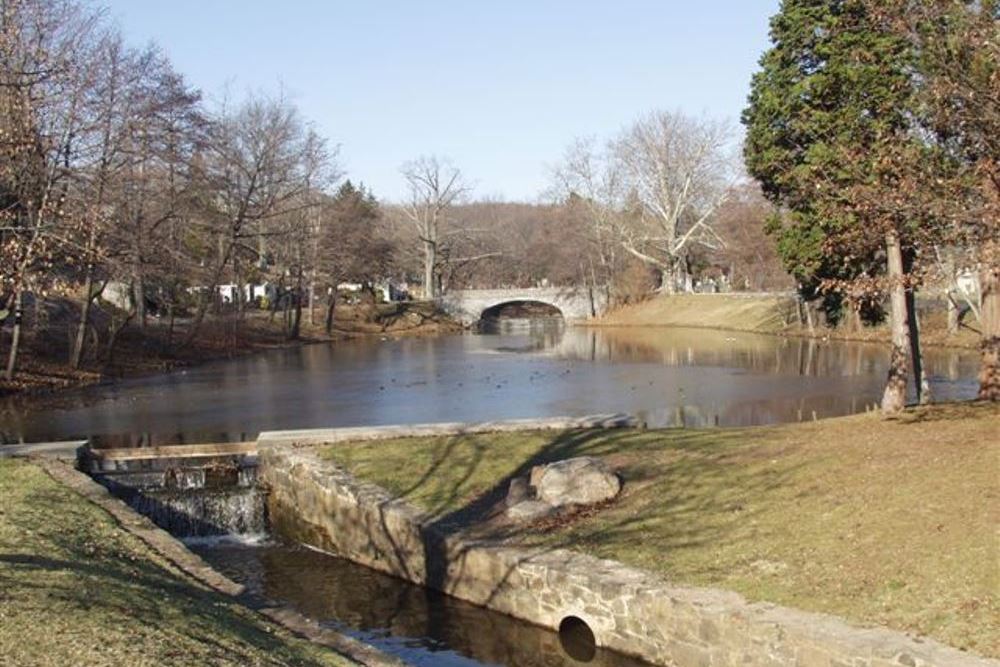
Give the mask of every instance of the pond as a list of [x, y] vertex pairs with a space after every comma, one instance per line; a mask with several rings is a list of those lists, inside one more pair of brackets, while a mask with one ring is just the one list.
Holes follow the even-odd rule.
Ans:
[[[114, 446], [248, 440], [263, 430], [454, 421], [472, 421], [621, 412], [634, 414], [651, 426], [730, 426], [779, 423], [856, 413], [878, 402], [888, 365], [888, 346], [682, 328], [568, 328], [555, 320], [508, 320], [491, 333], [400, 339], [379, 338], [336, 342], [273, 351], [154, 376], [130, 379], [28, 400], [10, 398], [0, 405], [0, 441], [11, 442], [94, 438], [98, 445]], [[936, 348], [925, 353], [935, 399], [960, 399], [975, 396], [978, 357], [974, 351]]]

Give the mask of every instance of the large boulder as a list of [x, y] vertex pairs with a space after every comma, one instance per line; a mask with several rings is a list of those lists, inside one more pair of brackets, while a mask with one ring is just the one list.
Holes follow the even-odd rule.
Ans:
[[602, 460], [592, 457], [578, 457], [532, 468], [528, 484], [534, 489], [535, 498], [554, 507], [563, 507], [571, 505], [589, 505], [603, 502], [615, 498], [621, 489], [621, 481], [615, 472]]
[[515, 478], [510, 481], [505, 501], [507, 518], [520, 522], [531, 522], [549, 516], [567, 507], [592, 505], [612, 499], [621, 491], [622, 483], [617, 474], [602, 460], [592, 457], [579, 457], [533, 467], [529, 475]]

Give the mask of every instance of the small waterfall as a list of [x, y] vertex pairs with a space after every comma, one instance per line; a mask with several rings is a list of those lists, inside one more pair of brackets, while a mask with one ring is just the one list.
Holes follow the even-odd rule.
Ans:
[[169, 459], [144, 459], [116, 465], [114, 470], [104, 470], [92, 473], [94, 478], [133, 508], [176, 537], [191, 538], [232, 535], [237, 536], [255, 536], [267, 533], [266, 493], [257, 485], [258, 477], [255, 457], [237, 460], [205, 460], [200, 464], [181, 464]]
[[259, 489], [253, 487], [217, 489], [202, 488], [137, 492], [125, 499], [133, 509], [148, 517], [159, 526], [177, 537], [200, 537], [232, 534], [241, 535], [261, 534], [267, 531], [265, 496]]

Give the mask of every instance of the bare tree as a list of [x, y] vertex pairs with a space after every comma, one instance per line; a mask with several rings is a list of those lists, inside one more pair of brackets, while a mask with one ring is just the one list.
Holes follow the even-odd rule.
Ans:
[[609, 294], [614, 291], [614, 280], [618, 272], [620, 261], [616, 252], [626, 237], [625, 228], [630, 213], [627, 209], [627, 185], [621, 163], [610, 152], [598, 150], [593, 139], [578, 139], [567, 150], [561, 163], [553, 172], [556, 198], [565, 203], [570, 215], [578, 216], [584, 223], [584, 236], [589, 242], [589, 252], [584, 254], [583, 275], [593, 290], [602, 282]]
[[[205, 286], [194, 322], [188, 333], [188, 342], [194, 338], [227, 268], [231, 268], [237, 288], [237, 304], [241, 309], [243, 282], [249, 266], [268, 264], [268, 240], [289, 233], [288, 225], [303, 220], [292, 215], [320, 204], [313, 191], [324, 187], [335, 175], [333, 156], [322, 139], [305, 124], [294, 107], [282, 98], [251, 96], [235, 112], [224, 107], [215, 120], [212, 138], [204, 159], [205, 190], [200, 197], [207, 207], [201, 222], [215, 242], [214, 258], [208, 265]], [[299, 263], [291, 268], [300, 282], [303, 266]]]
[[447, 214], [450, 208], [464, 197], [470, 189], [464, 181], [460, 170], [447, 161], [434, 156], [423, 156], [402, 166], [401, 171], [409, 186], [409, 197], [401, 209], [416, 232], [423, 251], [423, 269], [424, 297], [431, 300], [437, 296], [436, 273], [443, 244], [450, 233]]
[[690, 247], [696, 243], [715, 250], [724, 244], [712, 227], [713, 215], [726, 198], [735, 179], [734, 170], [737, 163], [732, 153], [732, 128], [728, 122], [690, 117], [678, 112], [654, 111], [638, 120], [613, 143], [614, 156], [619, 160], [631, 193], [641, 206], [642, 215], [622, 227], [622, 245], [629, 253], [664, 272], [663, 289], [668, 292], [675, 291], [686, 267], [683, 262]]
[[747, 182], [735, 188], [716, 212], [713, 225], [718, 236], [725, 241], [724, 247], [717, 249], [705, 249], [704, 258], [717, 269], [725, 272], [733, 289], [766, 290], [791, 290], [795, 288], [795, 283], [782, 264], [773, 240], [766, 232], [768, 222], [775, 214], [775, 208], [762, 194], [758, 185], [752, 182]]
[[61, 277], [53, 268], [53, 261], [59, 246], [59, 227], [69, 216], [67, 196], [75, 138], [82, 125], [88, 69], [84, 61], [89, 55], [97, 18], [69, 2], [30, 0], [13, 0], [0, 4], [0, 201], [0, 315], [13, 314], [13, 333], [4, 375], [10, 381], [16, 372], [20, 343], [25, 292], [48, 288]]

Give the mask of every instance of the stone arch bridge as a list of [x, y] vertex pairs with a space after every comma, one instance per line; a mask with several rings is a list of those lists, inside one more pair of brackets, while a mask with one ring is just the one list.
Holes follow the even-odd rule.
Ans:
[[507, 303], [526, 302], [542, 303], [558, 309], [566, 321], [581, 321], [603, 313], [607, 307], [606, 290], [581, 287], [541, 287], [537, 288], [483, 289], [449, 291], [438, 299], [439, 304], [446, 313], [466, 326], [473, 325], [481, 319], [485, 311]]

